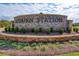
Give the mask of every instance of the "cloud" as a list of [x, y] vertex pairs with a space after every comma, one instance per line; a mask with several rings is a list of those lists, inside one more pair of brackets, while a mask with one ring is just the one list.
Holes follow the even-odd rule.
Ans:
[[79, 1], [79, 0], [53, 0], [53, 3], [1, 3], [0, 6], [0, 18], [2, 16], [6, 16], [10, 17], [14, 18], [13, 17], [18, 15], [27, 14], [40, 13], [40, 12], [45, 13], [58, 14], [63, 14], [69, 16], [68, 18], [73, 20], [75, 21], [74, 22], [78, 21], [79, 20], [74, 20], [75, 19], [79, 19], [79, 3], [78, 5]]

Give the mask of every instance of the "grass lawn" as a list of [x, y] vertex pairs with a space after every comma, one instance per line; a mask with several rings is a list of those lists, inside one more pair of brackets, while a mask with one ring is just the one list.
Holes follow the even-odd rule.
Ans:
[[79, 28], [79, 26], [73, 26], [73, 28]]
[[0, 56], [9, 56], [6, 54], [0, 53]]
[[63, 56], [79, 56], [79, 52], [70, 52], [72, 53], [63, 54]]

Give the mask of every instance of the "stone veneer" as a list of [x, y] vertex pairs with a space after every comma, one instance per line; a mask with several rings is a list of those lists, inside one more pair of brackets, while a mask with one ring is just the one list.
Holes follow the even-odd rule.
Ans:
[[57, 31], [61, 28], [64, 28], [64, 30], [67, 30], [68, 27], [72, 26], [72, 21], [69, 22], [69, 20], [67, 20], [67, 16], [65, 15], [49, 14], [31, 14], [27, 15], [22, 15], [14, 17], [14, 23], [13, 23], [15, 28], [18, 27], [19, 28], [23, 28], [27, 29], [28, 27], [28, 29], [35, 28], [41, 28], [46, 29], [52, 27], [53, 29], [53, 30]]
[[75, 40], [79, 40], [79, 34], [74, 34], [62, 35], [50, 36], [34, 36], [36, 37], [32, 36], [27, 36], [23, 37], [23, 36], [12, 35], [8, 35], [0, 34], [0, 39], [8, 40], [22, 42], [57, 42], [64, 41]]

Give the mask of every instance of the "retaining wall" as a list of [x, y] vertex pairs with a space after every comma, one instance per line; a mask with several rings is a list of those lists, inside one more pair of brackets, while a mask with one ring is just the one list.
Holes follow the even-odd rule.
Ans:
[[25, 37], [20, 37], [14, 36], [4, 35], [0, 34], [0, 39], [9, 40], [15, 41], [26, 42], [50, 42], [61, 41], [74, 40], [79, 40], [79, 34], [77, 35], [63, 35], [51, 36], [41, 36], [43, 37], [39, 36], [34, 37], [32, 36], [33, 37], [29, 36]]

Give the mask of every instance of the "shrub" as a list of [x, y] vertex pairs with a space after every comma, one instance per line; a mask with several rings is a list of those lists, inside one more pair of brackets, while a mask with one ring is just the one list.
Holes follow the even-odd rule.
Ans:
[[14, 29], [13, 27], [11, 31], [14, 32], [15, 27]]
[[19, 28], [17, 26], [15, 30], [17, 32], [19, 32]]
[[40, 31], [37, 29], [35, 29], [35, 33], [38, 33]]
[[36, 46], [31, 49], [35, 50], [39, 50], [39, 48], [40, 47]]
[[25, 33], [27, 31], [23, 28], [21, 29], [20, 30], [21, 33]]
[[5, 28], [6, 33], [8, 30], [8, 28]]
[[25, 43], [26, 47], [27, 46], [31, 45], [29, 43]]
[[51, 32], [53, 32], [53, 28], [51, 26], [50, 31]]
[[39, 28], [39, 32], [42, 32], [42, 28]]
[[47, 34], [50, 34], [51, 33], [51, 29], [49, 27], [47, 30]]
[[12, 46], [17, 48], [18, 46], [17, 42], [12, 42], [11, 44]]
[[64, 30], [62, 27], [59, 31], [60, 34], [63, 34]]
[[12, 32], [11, 31], [10, 27], [6, 28], [8, 29], [8, 32]]
[[77, 29], [73, 28], [73, 31], [76, 32], [76, 30]]
[[17, 26], [16, 28], [13, 28], [13, 32], [18, 33], [16, 32], [20, 32], [20, 30]]
[[35, 29], [33, 28], [32, 27], [31, 32], [35, 32]]
[[68, 28], [68, 33], [71, 33], [72, 29], [70, 28]]
[[29, 46], [25, 47], [22, 49], [24, 51], [28, 51], [32, 49], [30, 48], [32, 47]]
[[23, 46], [19, 45], [15, 48], [19, 50], [23, 48]]
[[37, 45], [36, 43], [32, 43], [31, 46], [33, 47]]
[[38, 46], [42, 46], [44, 44], [42, 43], [38, 43]]
[[76, 28], [76, 32], [78, 32], [78, 28]]
[[43, 45], [41, 46], [40, 47], [41, 52], [42, 51], [46, 51], [48, 48], [48, 47]]

